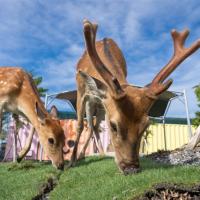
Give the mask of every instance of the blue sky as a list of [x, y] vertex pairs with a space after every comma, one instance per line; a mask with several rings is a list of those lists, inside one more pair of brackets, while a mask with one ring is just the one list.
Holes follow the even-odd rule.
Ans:
[[[84, 49], [84, 41], [82, 31], [82, 20], [86, 18], [99, 24], [97, 39], [101, 39], [104, 37], [111, 37], [116, 41], [122, 50], [126, 59], [128, 68], [128, 79], [129, 83], [143, 86], [151, 81], [154, 76], [168, 61], [173, 53], [173, 47], [170, 32], [174, 28], [180, 31], [185, 28], [189, 28], [191, 31], [185, 46], [189, 45], [200, 37], [200, 3], [197, 1], [181, 0], [183, 1], [151, 0], [118, 0], [112, 1], [104, 0], [100, 1], [90, 0], [81, 1], [51, 0], [0, 0], [0, 62], [1, 66], [20, 66], [28, 71], [32, 71], [37, 76], [42, 76], [44, 80], [42, 86], [49, 88], [49, 93], [53, 93], [75, 88], [75, 73], [76, 65]], [[194, 117], [194, 112], [198, 109], [196, 99], [192, 87], [200, 82], [200, 49], [182, 64], [171, 76], [175, 80], [170, 90], [179, 91], [186, 89], [188, 96], [190, 115]], [[184, 106], [176, 100], [172, 105], [168, 116], [174, 116], [185, 117]]]

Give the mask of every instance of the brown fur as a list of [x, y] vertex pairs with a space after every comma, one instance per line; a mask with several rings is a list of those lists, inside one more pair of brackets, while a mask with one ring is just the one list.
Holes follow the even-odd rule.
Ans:
[[[30, 121], [33, 125], [37, 132], [39, 136], [40, 141], [46, 153], [52, 161], [53, 165], [59, 168], [63, 168], [63, 157], [62, 150], [64, 143], [64, 134], [62, 129], [57, 120], [52, 119], [44, 107], [43, 103], [41, 101], [37, 90], [32, 79], [29, 74], [28, 74], [19, 67], [1, 67], [0, 70], [0, 113], [4, 109], [17, 114], [22, 114], [26, 116]], [[54, 144], [49, 144], [49, 138], [53, 139]]]
[[[172, 82], [172, 80], [164, 82], [171, 72], [186, 58], [194, 52], [200, 47], [200, 41], [195, 42], [191, 47], [187, 48], [184, 47], [184, 42], [189, 32], [188, 30], [181, 32], [172, 31], [172, 35], [174, 42], [175, 52], [170, 62], [156, 75], [151, 84], [143, 88], [134, 87], [128, 84], [126, 77], [126, 64], [122, 53], [116, 43], [111, 39], [105, 39], [101, 41], [95, 42], [96, 33], [97, 29], [97, 25], [85, 20], [84, 23], [84, 33], [87, 51], [85, 51], [77, 66], [77, 85], [78, 89], [77, 98], [78, 130], [76, 145], [78, 143], [83, 125], [84, 109], [87, 101], [90, 101], [94, 98], [102, 103], [105, 109], [107, 122], [108, 123], [111, 139], [115, 152], [115, 159], [118, 166], [125, 174], [134, 173], [139, 171], [139, 148], [142, 135], [149, 123], [148, 112], [158, 96], [158, 95], [168, 89]], [[71, 164], [76, 160], [76, 147], [72, 155]]]

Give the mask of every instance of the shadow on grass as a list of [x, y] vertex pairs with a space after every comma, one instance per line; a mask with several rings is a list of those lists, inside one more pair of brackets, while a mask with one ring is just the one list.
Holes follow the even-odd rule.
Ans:
[[[96, 156], [89, 156], [91, 157], [87, 157], [77, 161], [75, 165], [76, 166], [71, 167], [73, 168], [77, 167], [90, 165], [90, 164], [103, 161], [108, 160], [113, 160], [113, 157], [105, 156], [98, 156], [100, 157]], [[69, 162], [70, 161], [65, 161], [65, 166], [67, 166]]]
[[[37, 160], [26, 160], [19, 163], [9, 163], [8, 167], [8, 171], [23, 170], [37, 169], [42, 167], [45, 166], [50, 166], [53, 168], [51, 161], [45, 161], [41, 162]], [[140, 161], [140, 163], [142, 171], [145, 171], [155, 169], [168, 169], [174, 167], [173, 165], [165, 164], [158, 163], [148, 158], [141, 158]], [[84, 158], [86, 159], [78, 160], [75, 166], [73, 167], [87, 166], [91, 164], [103, 161], [109, 160], [113, 160], [113, 165], [115, 165], [113, 157], [105, 156], [93, 156], [89, 157]], [[65, 161], [65, 166], [67, 166], [69, 162], [70, 161]]]
[[51, 164], [51, 162], [49, 161], [45, 162], [47, 161], [41, 162], [37, 160], [24, 160], [19, 163], [15, 162], [17, 163], [7, 163], [9, 164], [7, 169], [8, 171], [23, 170], [27, 170], [41, 168], [43, 166], [50, 166]]
[[[150, 170], [159, 169], [167, 169], [177, 167], [172, 165], [166, 164], [158, 163], [148, 158], [140, 158], [140, 163], [142, 171], [141, 172]], [[112, 157], [106, 156], [102, 157], [94, 156], [90, 156], [92, 157], [87, 157], [84, 159], [78, 160], [73, 168], [79, 167], [82, 166], [86, 166], [95, 163], [108, 160], [113, 160], [114, 162], [114, 158]], [[66, 165], [70, 162], [69, 161], [65, 161], [65, 165], [68, 166]], [[116, 163], [113, 163], [113, 165], [116, 165]]]
[[144, 171], [154, 169], [162, 169], [160, 168], [165, 169], [167, 169], [176, 167], [176, 166], [168, 164], [164, 164], [160, 163], [154, 161], [149, 158], [141, 158], [140, 160], [142, 171]]

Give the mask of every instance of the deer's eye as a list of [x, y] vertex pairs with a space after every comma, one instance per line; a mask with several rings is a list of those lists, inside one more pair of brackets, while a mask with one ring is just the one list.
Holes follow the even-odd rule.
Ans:
[[114, 122], [110, 121], [110, 126], [112, 130], [112, 131], [117, 132], [117, 126]]
[[48, 138], [48, 140], [49, 144], [53, 145], [54, 143], [54, 139], [52, 138]]

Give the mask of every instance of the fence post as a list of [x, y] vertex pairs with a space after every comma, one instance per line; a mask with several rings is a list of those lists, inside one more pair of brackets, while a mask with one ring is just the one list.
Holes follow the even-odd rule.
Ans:
[[166, 137], [166, 133], [165, 120], [165, 116], [163, 116], [162, 121], [163, 125], [164, 137], [164, 147], [166, 151], [167, 149], [167, 144]]

